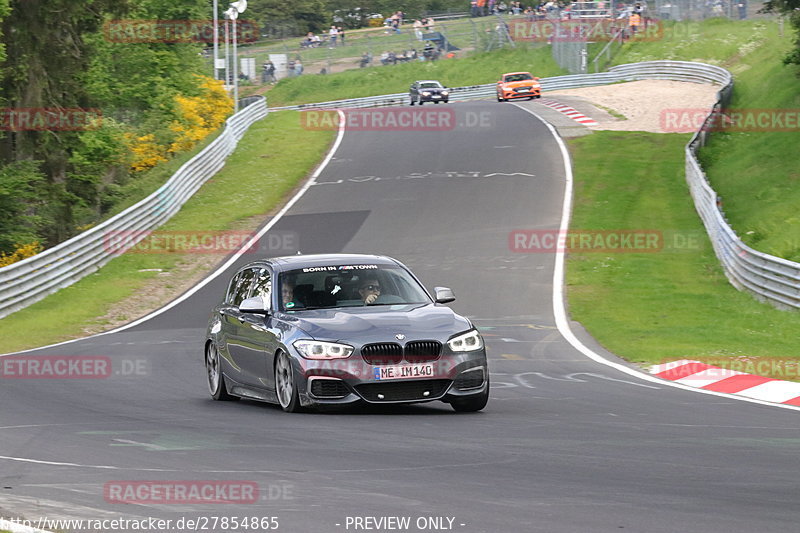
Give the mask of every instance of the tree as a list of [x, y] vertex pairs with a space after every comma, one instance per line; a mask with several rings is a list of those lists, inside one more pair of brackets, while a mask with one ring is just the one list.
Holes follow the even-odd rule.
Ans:
[[789, 22], [796, 32], [795, 43], [795, 47], [784, 59], [784, 64], [795, 64], [800, 65], [800, 0], [768, 0], [764, 5], [761, 12], [782, 14], [788, 16]]

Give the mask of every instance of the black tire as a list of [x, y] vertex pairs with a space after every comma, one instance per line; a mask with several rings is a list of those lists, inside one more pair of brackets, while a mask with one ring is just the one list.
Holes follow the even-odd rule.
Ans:
[[532, 100], [536, 97], [535, 96], [532, 96], [528, 97], [528, 100]]
[[497, 95], [497, 101], [499, 102], [503, 102], [504, 100], [501, 96]]
[[300, 411], [301, 409], [292, 363], [290, 357], [285, 352], [281, 351], [276, 356], [274, 375], [275, 377], [275, 386], [278, 402], [283, 411], [291, 413]]
[[419, 102], [420, 107], [421, 106], [422, 106], [424, 102], [421, 100]]
[[213, 341], [208, 343], [205, 352], [205, 362], [209, 391], [213, 399], [219, 401], [225, 401], [238, 400], [239, 398], [228, 393], [224, 376], [221, 370], [221, 363], [218, 350]]
[[478, 395], [462, 399], [451, 400], [451, 407], [457, 412], [476, 412], [482, 410], [487, 405], [489, 397], [489, 391], [490, 387], [487, 379], [486, 388], [484, 392]]
[[441, 102], [437, 100], [438, 101], [434, 101], [435, 104], [439, 104]]
[[414, 100], [410, 100], [410, 105], [412, 106], [416, 105], [415, 104]]

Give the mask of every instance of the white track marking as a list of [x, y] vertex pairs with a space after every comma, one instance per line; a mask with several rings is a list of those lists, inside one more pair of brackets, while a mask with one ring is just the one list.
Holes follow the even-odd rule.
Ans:
[[69, 340], [40, 347], [0, 355], [2, 357], [60, 346], [87, 339], [116, 333], [133, 327], [149, 320], [169, 310], [189, 298], [214, 279], [224, 272], [232, 265], [252, 246], [278, 222], [288, 211], [305, 193], [310, 187], [316, 183], [316, 179], [327, 166], [338, 149], [342, 141], [345, 129], [343, 112], [338, 110], [340, 117], [338, 134], [336, 140], [323, 161], [317, 168], [310, 178], [302, 187], [267, 224], [220, 267], [178, 298], [161, 308], [139, 319], [114, 329], [89, 336]]
[[[593, 361], [605, 365], [642, 380], [698, 393], [722, 397], [729, 399], [792, 410], [800, 411], [800, 407], [774, 403], [723, 393], [698, 389], [655, 377], [627, 366], [608, 360], [585, 345], [576, 337], [570, 327], [565, 306], [564, 284], [565, 262], [565, 251], [560, 251], [555, 253], [555, 263], [553, 279], [553, 309], [557, 328], [566, 341], [570, 343], [574, 348]], [[565, 187], [560, 232], [568, 231], [571, 212], [571, 205], [573, 189], [573, 177], [569, 153], [563, 140], [552, 125], [531, 110], [512, 102], [512, 104], [535, 117], [546, 126], [559, 146], [562, 156], [565, 174]]]

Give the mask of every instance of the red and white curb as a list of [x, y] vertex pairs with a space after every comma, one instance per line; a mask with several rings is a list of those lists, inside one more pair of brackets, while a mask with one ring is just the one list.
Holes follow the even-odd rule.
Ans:
[[583, 125], [590, 126], [599, 126], [598, 122], [571, 107], [549, 99], [540, 99], [539, 103], [558, 111], [569, 118]]
[[800, 406], [800, 382], [785, 381], [717, 367], [693, 360], [679, 360], [659, 365], [655, 365], [650, 368], [650, 373], [657, 377], [692, 387], [720, 393], [728, 393], [764, 401], [795, 406]]

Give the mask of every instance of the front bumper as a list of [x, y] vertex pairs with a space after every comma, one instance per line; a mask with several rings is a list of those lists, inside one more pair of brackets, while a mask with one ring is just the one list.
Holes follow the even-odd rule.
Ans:
[[447, 402], [484, 393], [488, 384], [488, 370], [485, 349], [472, 352], [443, 355], [433, 362], [434, 374], [427, 379], [375, 379], [375, 369], [381, 365], [371, 365], [356, 355], [348, 359], [325, 361], [300, 360], [300, 377], [296, 380], [302, 406], [349, 405], [358, 403], [385, 404], [418, 403], [438, 400]]
[[534, 88], [529, 91], [525, 92], [520, 92], [513, 90], [503, 90], [501, 93], [501, 97], [505, 99], [526, 98], [532, 98], [530, 97], [541, 98], [541, 88]]
[[419, 101], [424, 102], [433, 102], [440, 101], [446, 103], [448, 102], [450, 96], [438, 95], [433, 94], [428, 96], [419, 95]]

